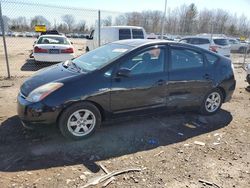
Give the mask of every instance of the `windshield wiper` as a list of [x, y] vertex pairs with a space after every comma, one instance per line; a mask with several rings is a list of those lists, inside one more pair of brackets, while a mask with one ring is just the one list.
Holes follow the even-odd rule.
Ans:
[[78, 66], [77, 66], [72, 60], [70, 65], [73, 65], [74, 67], [77, 71], [77, 72], [81, 72], [81, 68]]
[[69, 67], [75, 70], [80, 73], [81, 72], [82, 72], [81, 68], [75, 64], [72, 60], [68, 60], [68, 61], [67, 65], [66, 63], [63, 63], [63, 65], [65, 68], [69, 68]]

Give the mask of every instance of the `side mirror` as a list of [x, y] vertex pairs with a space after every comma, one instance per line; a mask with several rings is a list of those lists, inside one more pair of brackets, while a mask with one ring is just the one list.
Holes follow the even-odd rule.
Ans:
[[123, 68], [119, 70], [118, 71], [116, 75], [118, 77], [129, 77], [130, 75], [131, 70], [126, 68]]

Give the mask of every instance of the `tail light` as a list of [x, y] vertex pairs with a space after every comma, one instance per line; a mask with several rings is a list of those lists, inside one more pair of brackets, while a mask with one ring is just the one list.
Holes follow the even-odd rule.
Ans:
[[211, 46], [210, 45], [209, 50], [214, 52], [217, 53], [218, 53], [218, 51], [219, 47], [217, 46]]
[[48, 53], [48, 50], [46, 49], [40, 48], [36, 46], [34, 49], [34, 53]]
[[73, 48], [68, 48], [67, 49], [63, 49], [62, 48], [61, 53], [74, 53], [74, 52]]

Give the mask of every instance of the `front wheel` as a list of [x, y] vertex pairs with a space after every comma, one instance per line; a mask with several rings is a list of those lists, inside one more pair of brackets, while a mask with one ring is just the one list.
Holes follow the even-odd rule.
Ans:
[[71, 106], [65, 110], [62, 114], [59, 119], [59, 127], [62, 134], [64, 136], [67, 138], [75, 140], [80, 140], [85, 138], [93, 134], [97, 127], [99, 127], [101, 123], [101, 115], [97, 107], [91, 103], [87, 102], [83, 102], [85, 103], [74, 104], [76, 105]]
[[202, 105], [200, 110], [201, 114], [207, 115], [211, 115], [216, 113], [220, 108], [222, 104], [223, 100], [223, 96], [221, 91], [219, 89], [215, 89], [213, 90], [207, 94], [203, 101]]

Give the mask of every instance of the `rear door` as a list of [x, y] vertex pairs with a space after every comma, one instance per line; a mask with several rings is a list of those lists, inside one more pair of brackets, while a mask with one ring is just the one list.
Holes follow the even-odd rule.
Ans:
[[203, 55], [200, 51], [189, 48], [176, 46], [172, 46], [170, 50], [170, 54], [169, 55], [170, 59], [169, 70], [168, 95], [168, 99], [167, 103], [169, 107], [191, 106], [195, 106], [200, 105], [206, 93], [212, 89], [212, 81], [213, 75], [212, 71], [208, 69], [204, 59]]
[[[117, 70], [113, 75], [111, 91], [111, 110], [115, 113], [124, 112], [133, 110], [138, 109], [144, 109], [158, 107], [166, 105], [166, 91], [168, 75], [165, 68], [165, 46], [152, 46], [140, 51], [121, 61], [121, 62]], [[117, 76], [117, 72], [121, 69], [129, 69], [130, 73], [128, 77], [121, 77]]]

